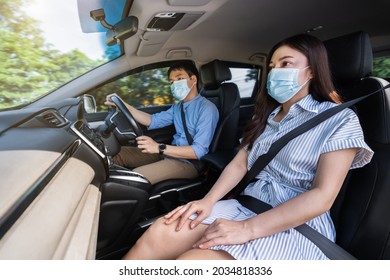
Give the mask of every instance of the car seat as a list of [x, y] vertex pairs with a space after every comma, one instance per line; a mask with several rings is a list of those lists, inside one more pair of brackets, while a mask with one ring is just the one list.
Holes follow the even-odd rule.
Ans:
[[[390, 134], [390, 90], [383, 90], [356, 104], [354, 108], [359, 118], [365, 137], [366, 142], [375, 153], [371, 162], [364, 167], [350, 171], [338, 196], [331, 210], [331, 214], [336, 228], [336, 243], [359, 259], [390, 259]], [[360, 31], [331, 39], [324, 42], [328, 52], [329, 60], [337, 91], [345, 101], [366, 95], [385, 86], [389, 83], [383, 79], [371, 76], [373, 65], [373, 56], [370, 39], [367, 33]]]
[[[210, 164], [220, 170], [232, 159], [235, 153], [235, 148], [239, 145], [238, 127], [239, 117], [240, 97], [237, 85], [231, 82], [227, 82], [232, 76], [229, 67], [223, 62], [219, 60], [215, 60], [201, 66], [200, 71], [200, 76], [203, 87], [200, 94], [208, 99], [215, 104], [219, 111], [219, 120], [211, 143], [209, 148], [209, 152], [202, 160], [205, 164], [204, 172]], [[183, 179], [171, 179], [160, 182], [151, 187], [150, 192], [152, 196], [160, 194], [170, 190], [176, 190], [190, 186], [194, 186], [194, 184], [201, 183], [203, 178], [201, 173], [201, 176], [193, 180]]]

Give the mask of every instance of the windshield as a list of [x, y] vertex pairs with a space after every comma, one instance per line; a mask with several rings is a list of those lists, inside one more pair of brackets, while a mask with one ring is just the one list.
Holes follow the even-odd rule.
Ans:
[[[80, 23], [77, 0], [0, 0], [0, 110], [23, 105], [29, 103], [75, 78], [100, 65], [121, 55], [120, 48], [117, 44], [109, 47], [105, 44], [106, 32], [97, 32], [83, 33]], [[123, 10], [125, 0], [115, 2], [118, 10], [118, 2]], [[122, 13], [117, 13], [120, 17], [114, 20], [119, 21]]]

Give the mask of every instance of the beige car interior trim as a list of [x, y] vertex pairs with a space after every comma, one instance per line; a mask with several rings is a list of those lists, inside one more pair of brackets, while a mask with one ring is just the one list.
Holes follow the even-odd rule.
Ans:
[[174, 32], [167, 31], [163, 31], [165, 32], [144, 32], [141, 37], [141, 41], [138, 48], [137, 52], [137, 56], [141, 56], [142, 57], [147, 56], [151, 56], [157, 53], [162, 47], [173, 33]]
[[[97, 226], [97, 219], [99, 210], [100, 192], [90, 184], [94, 176], [94, 171], [89, 165], [77, 159], [70, 158], [47, 185], [0, 241], [0, 259], [47, 259], [60, 258], [77, 259], [94, 258], [94, 250], [96, 246]], [[39, 165], [34, 166], [30, 165], [31, 170]], [[82, 228], [77, 227], [85, 222]], [[87, 242], [81, 246], [81, 242]], [[46, 153], [42, 152], [41, 156]]]
[[60, 153], [45, 151], [21, 150], [12, 150], [10, 151], [0, 151], [0, 179], [1, 177], [0, 194], [1, 199], [0, 202], [0, 218], [21, 198], [22, 198], [29, 189], [53, 164], [61, 155]]
[[89, 185], [86, 190], [71, 220], [66, 229], [54, 255], [52, 259], [95, 259], [96, 249], [96, 243], [97, 237], [100, 200], [101, 197], [98, 188], [93, 185]]

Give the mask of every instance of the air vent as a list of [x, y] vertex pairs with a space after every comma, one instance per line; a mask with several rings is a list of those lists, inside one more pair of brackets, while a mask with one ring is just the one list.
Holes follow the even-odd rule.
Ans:
[[66, 119], [56, 112], [54, 111], [47, 111], [39, 115], [39, 119], [44, 122], [54, 127], [61, 127], [67, 124], [68, 122]]

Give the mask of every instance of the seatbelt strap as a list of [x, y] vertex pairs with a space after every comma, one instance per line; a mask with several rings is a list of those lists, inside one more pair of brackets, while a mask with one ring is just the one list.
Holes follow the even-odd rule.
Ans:
[[[295, 229], [315, 244], [329, 259], [334, 260], [355, 260], [357, 259], [341, 247], [318, 232], [306, 224], [303, 224], [295, 227]], [[272, 206], [268, 204], [253, 197], [245, 195], [241, 195], [235, 198], [235, 199], [239, 201], [241, 205], [242, 205], [257, 214], [259, 214], [271, 209], [272, 209]]]
[[252, 167], [243, 178], [237, 185], [233, 190], [229, 198], [237, 197], [245, 188], [259, 173], [275, 156], [289, 141], [302, 134], [324, 121], [343, 110], [382, 90], [384, 90], [390, 87], [390, 84], [387, 85], [367, 95], [354, 99], [331, 108], [321, 113], [304, 123], [287, 133], [272, 144], [267, 153], [260, 156], [255, 162]]
[[[181, 117], [185, 134], [186, 134], [187, 142], [188, 140], [189, 145], [192, 145], [193, 141], [193, 139], [189, 132], [187, 127], [185, 117], [183, 101], [180, 105], [181, 115]], [[204, 167], [204, 163], [201, 161], [197, 159], [186, 159], [193, 164], [193, 165], [197, 170], [200, 174], [203, 171]]]
[[191, 135], [189, 133], [186, 123], [184, 110], [184, 106], [183, 101], [180, 105], [181, 115], [184, 131], [186, 135], [187, 140], [190, 146], [191, 144], [192, 146], [193, 140], [193, 139]]

